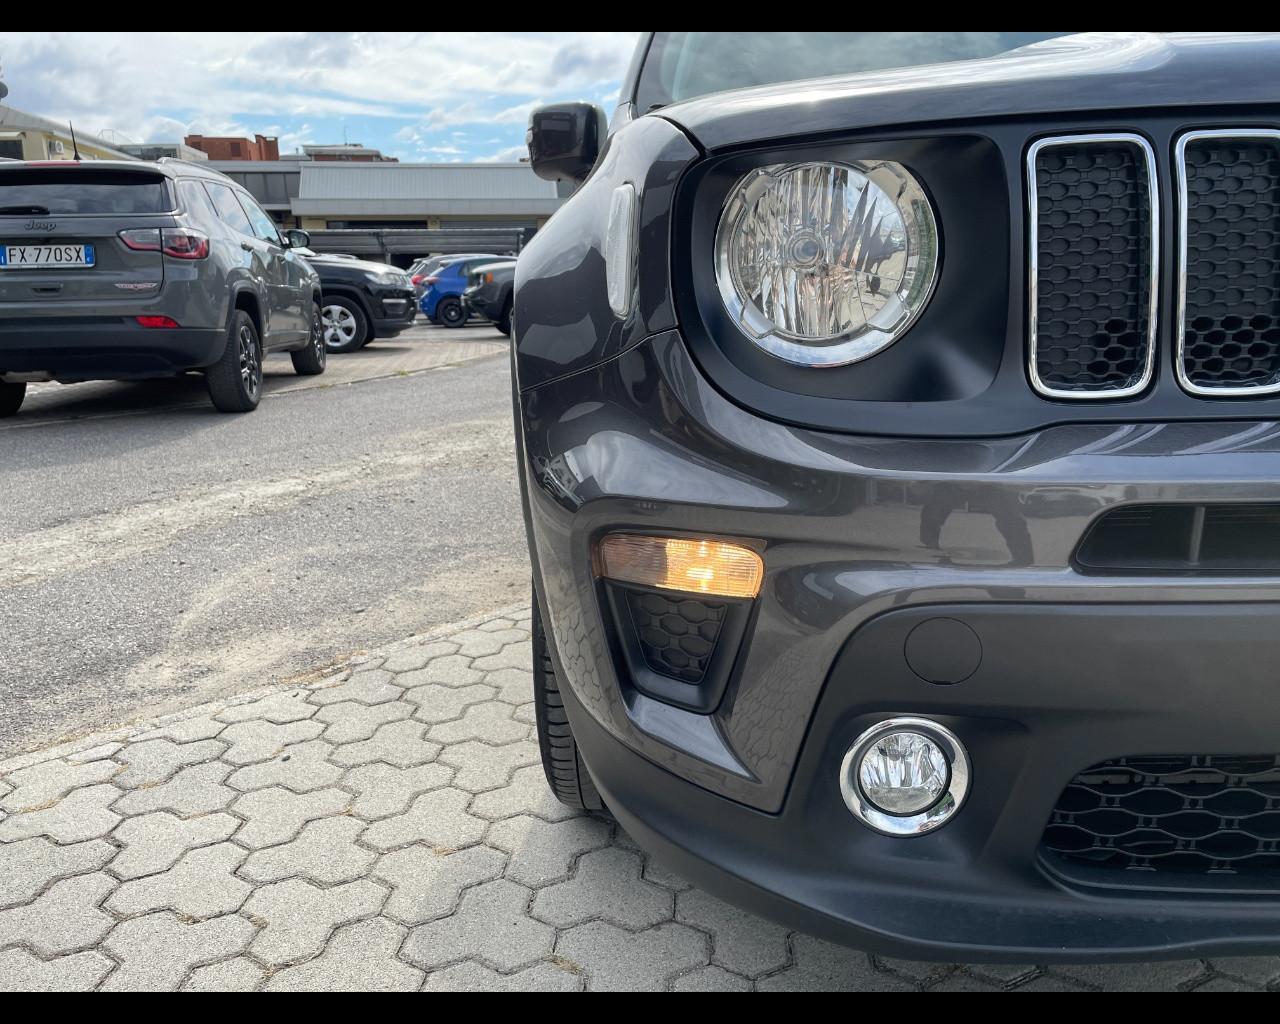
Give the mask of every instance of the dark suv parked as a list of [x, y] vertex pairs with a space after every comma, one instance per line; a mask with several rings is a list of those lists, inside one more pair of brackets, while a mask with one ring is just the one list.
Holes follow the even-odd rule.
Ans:
[[474, 266], [467, 275], [467, 285], [462, 297], [466, 309], [490, 320], [501, 333], [509, 335], [511, 331], [511, 312], [516, 260], [507, 260]]
[[155, 163], [106, 162], [0, 163], [0, 416], [18, 412], [28, 381], [132, 380], [203, 371], [214, 406], [223, 411], [252, 411], [260, 400], [263, 355], [271, 351], [290, 351], [298, 374], [319, 374], [325, 370], [326, 353], [320, 331], [320, 283], [314, 271], [290, 249], [307, 243], [306, 232], [291, 232], [285, 238], [249, 194], [223, 175], [186, 162], [165, 160]]
[[408, 273], [388, 264], [313, 253], [306, 258], [319, 275], [323, 294], [321, 320], [326, 345], [331, 353], [344, 353], [358, 350], [376, 339], [393, 338], [413, 325], [417, 312], [414, 289]]
[[528, 137], [534, 170], [582, 183], [518, 259], [513, 325], [519, 465], [534, 573], [536, 714], [548, 780], [564, 802], [613, 812], [635, 840], [708, 889], [809, 932], [894, 955], [1031, 962], [1280, 952], [1280, 102], [1280, 37], [1254, 34], [1094, 34], [1035, 40], [1030, 33], [684, 33], [645, 36], [606, 141], [603, 112], [578, 104], [535, 110]]

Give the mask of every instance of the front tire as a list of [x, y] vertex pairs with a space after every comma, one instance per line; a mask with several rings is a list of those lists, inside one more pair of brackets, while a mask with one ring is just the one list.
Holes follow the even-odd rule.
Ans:
[[468, 319], [466, 311], [457, 297], [448, 297], [443, 299], [437, 304], [435, 316], [442, 325], [449, 328], [459, 328], [464, 327]]
[[220, 412], [247, 412], [255, 410], [260, 402], [262, 387], [262, 349], [257, 330], [251, 317], [244, 310], [236, 309], [233, 315], [226, 347], [221, 358], [206, 371], [206, 383], [213, 404]]
[[5, 418], [13, 416], [18, 412], [23, 403], [28, 385], [24, 382], [20, 383], [12, 383], [0, 382], [0, 418]]
[[324, 299], [321, 312], [325, 343], [329, 353], [349, 353], [360, 349], [370, 335], [367, 319], [357, 300], [341, 296]]
[[603, 801], [577, 748], [559, 690], [559, 684], [550, 655], [535, 589], [533, 596], [531, 632], [535, 713], [537, 732], [544, 770], [549, 785], [559, 802], [575, 809], [598, 812], [605, 810]]
[[318, 375], [324, 373], [327, 363], [327, 350], [321, 319], [321, 312], [319, 304], [313, 304], [310, 337], [305, 348], [291, 352], [291, 358], [296, 374], [304, 376]]
[[511, 305], [508, 303], [503, 309], [499, 317], [495, 322], [496, 329], [502, 334], [509, 337], [511, 333]]

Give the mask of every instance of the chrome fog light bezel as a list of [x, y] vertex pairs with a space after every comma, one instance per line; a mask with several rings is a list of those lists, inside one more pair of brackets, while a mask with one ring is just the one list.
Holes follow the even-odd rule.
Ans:
[[[840, 767], [839, 784], [844, 803], [857, 819], [875, 831], [887, 836], [900, 837], [919, 835], [935, 830], [953, 818], [963, 805], [970, 787], [971, 773], [969, 758], [961, 742], [950, 730], [931, 720], [912, 717], [886, 719], [863, 732], [845, 754]], [[889, 814], [875, 805], [861, 789], [859, 778], [862, 759], [875, 743], [889, 734], [901, 732], [920, 733], [940, 748], [949, 765], [949, 779], [946, 787], [936, 802], [921, 812], [900, 816]]]

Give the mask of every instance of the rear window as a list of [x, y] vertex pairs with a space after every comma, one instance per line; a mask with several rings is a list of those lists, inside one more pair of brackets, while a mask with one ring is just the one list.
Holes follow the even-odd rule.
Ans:
[[148, 214], [172, 211], [173, 205], [166, 177], [143, 174], [75, 168], [0, 170], [0, 215]]

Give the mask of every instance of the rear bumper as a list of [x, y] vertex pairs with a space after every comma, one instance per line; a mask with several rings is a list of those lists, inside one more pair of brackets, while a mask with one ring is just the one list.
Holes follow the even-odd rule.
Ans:
[[54, 379], [66, 382], [89, 380], [128, 380], [169, 376], [188, 370], [205, 368], [218, 360], [227, 344], [225, 329], [145, 329], [129, 318], [104, 317], [91, 320], [45, 318], [15, 322], [0, 320], [0, 373], [21, 374], [48, 374]]
[[[1273, 576], [1088, 576], [1073, 567], [1072, 554], [1094, 516], [1113, 506], [1154, 501], [1280, 502], [1280, 428], [1267, 422], [1061, 425], [1020, 437], [936, 440], [833, 436], [765, 420], [729, 402], [704, 381], [675, 333], [652, 339], [590, 370], [542, 385], [520, 396], [521, 463], [537, 584], [575, 733], [608, 804], [635, 838], [715, 893], [816, 934], [887, 954], [942, 959], [1040, 961], [1280, 951], [1280, 884], [1230, 893], [1231, 885], [1171, 884], [1126, 875], [1115, 889], [1062, 867], [1040, 849], [1041, 834], [1063, 789], [1076, 774], [1108, 759], [1143, 754], [1280, 754], [1280, 578]], [[591, 549], [601, 534], [619, 530], [752, 539], [764, 544], [766, 576], [723, 698], [710, 715], [656, 701], [634, 687], [618, 654], [617, 626], [594, 580]], [[852, 741], [873, 723], [904, 714], [934, 719], [960, 737], [972, 761], [971, 795], [954, 820], [928, 835], [899, 840], [878, 835], [851, 816], [838, 791], [839, 763]], [[907, 658], [913, 629], [938, 617], [958, 620], [976, 636], [981, 656], [948, 686], [927, 682]]]

